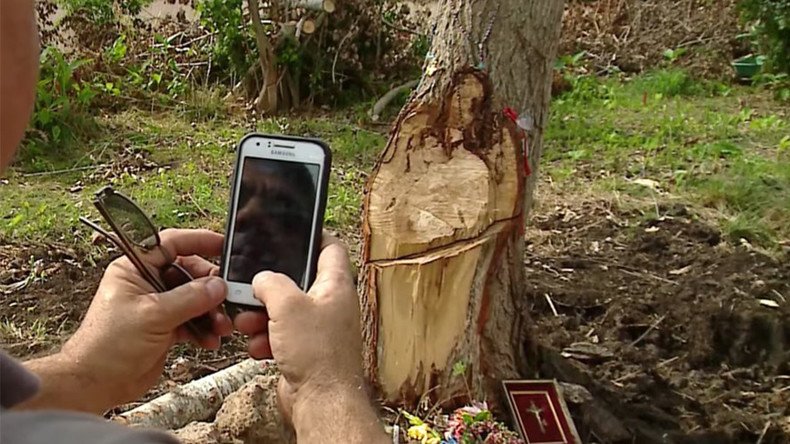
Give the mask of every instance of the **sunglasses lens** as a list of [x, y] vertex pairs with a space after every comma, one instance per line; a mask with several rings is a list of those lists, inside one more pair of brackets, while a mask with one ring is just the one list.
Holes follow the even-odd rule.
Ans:
[[185, 284], [193, 280], [193, 279], [189, 273], [181, 267], [174, 263], [169, 265], [162, 269], [160, 275], [165, 286], [170, 290]]
[[106, 210], [113, 221], [131, 242], [146, 249], [156, 246], [158, 241], [156, 230], [148, 218], [138, 207], [128, 200], [116, 194], [104, 197], [102, 202]]

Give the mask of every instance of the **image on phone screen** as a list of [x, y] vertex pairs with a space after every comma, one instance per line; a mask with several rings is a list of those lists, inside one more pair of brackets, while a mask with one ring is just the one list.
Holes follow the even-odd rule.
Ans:
[[243, 162], [233, 225], [230, 256], [227, 276], [229, 281], [250, 284], [257, 273], [266, 270], [285, 274], [304, 289], [309, 265], [308, 260], [312, 235], [320, 166], [315, 164], [246, 157]]

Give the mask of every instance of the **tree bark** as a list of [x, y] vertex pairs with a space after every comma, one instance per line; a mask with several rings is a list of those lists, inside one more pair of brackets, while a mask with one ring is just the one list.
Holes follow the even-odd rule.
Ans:
[[[447, 406], [472, 398], [489, 400], [495, 407], [500, 397], [502, 379], [523, 376], [530, 372], [528, 318], [523, 261], [523, 228], [531, 205], [550, 96], [551, 76], [558, 43], [563, 0], [442, 0], [430, 51], [419, 86], [398, 117], [390, 139], [367, 184], [363, 222], [364, 235], [361, 303], [364, 317], [365, 361], [370, 379], [386, 402], [413, 406], [425, 394]], [[504, 109], [509, 108], [535, 124], [518, 126]], [[532, 175], [524, 165], [524, 142], [528, 141]]]
[[245, 384], [258, 375], [270, 375], [276, 373], [276, 367], [272, 361], [257, 361], [250, 358], [239, 363], [203, 378], [188, 383], [143, 405], [114, 417], [113, 420], [133, 427], [152, 428], [168, 430], [180, 428], [193, 421], [203, 421], [217, 413], [226, 397], [237, 391]]

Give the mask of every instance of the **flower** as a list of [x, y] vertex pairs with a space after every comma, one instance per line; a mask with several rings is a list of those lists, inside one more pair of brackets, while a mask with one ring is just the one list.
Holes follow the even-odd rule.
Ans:
[[523, 444], [523, 441], [503, 424], [494, 420], [492, 414], [485, 403], [475, 403], [475, 404], [457, 409], [449, 418], [448, 427], [444, 434], [447, 443], [456, 443], [460, 442], [467, 443], [498, 444]]
[[424, 423], [420, 425], [415, 425], [410, 427], [407, 432], [408, 436], [411, 438], [420, 440], [421, 444], [440, 444], [441, 439], [437, 432], [430, 428], [427, 424]]

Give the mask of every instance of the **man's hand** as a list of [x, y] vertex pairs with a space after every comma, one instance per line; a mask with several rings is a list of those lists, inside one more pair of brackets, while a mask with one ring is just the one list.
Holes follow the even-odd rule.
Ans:
[[[119, 404], [137, 399], [153, 386], [162, 374], [168, 351], [178, 341], [193, 340], [182, 325], [188, 320], [211, 311], [214, 334], [201, 338], [200, 345], [207, 348], [217, 348], [220, 343], [219, 337], [231, 334], [232, 325], [227, 316], [216, 309], [224, 300], [227, 292], [225, 282], [216, 276], [218, 268], [199, 256], [218, 256], [222, 251], [223, 235], [204, 230], [166, 230], [161, 233], [162, 245], [196, 280], [170, 291], [158, 294], [139, 274], [135, 267], [124, 257], [115, 260], [108, 267], [83, 322], [57, 355], [28, 363], [29, 368], [42, 377], [42, 393], [24, 407], [55, 407], [100, 412]], [[78, 393], [64, 393], [65, 385], [77, 383]], [[56, 365], [61, 373], [53, 373]]]
[[[273, 356], [283, 376], [278, 394], [285, 414], [294, 424], [299, 442], [386, 442], [386, 437], [364, 388], [359, 302], [350, 269], [348, 255], [339, 240], [325, 234], [319, 261], [316, 281], [306, 294], [286, 275], [267, 272], [259, 273], [253, 282], [254, 295], [266, 306], [268, 315], [260, 312], [245, 312], [238, 315], [234, 321], [239, 332], [250, 335], [249, 351], [252, 356], [258, 358]], [[337, 423], [345, 424], [343, 428], [336, 427]]]

